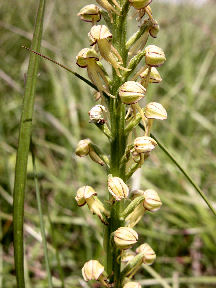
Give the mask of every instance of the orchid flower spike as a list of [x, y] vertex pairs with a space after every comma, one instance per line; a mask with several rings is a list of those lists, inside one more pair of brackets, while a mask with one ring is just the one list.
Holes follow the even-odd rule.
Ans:
[[130, 71], [130, 70], [120, 65], [121, 63], [122, 65], [123, 61], [119, 53], [114, 47], [111, 42], [112, 36], [112, 35], [109, 30], [105, 25], [97, 25], [93, 26], [88, 34], [90, 40], [91, 46], [97, 44], [101, 55], [106, 61], [112, 65], [115, 70], [118, 77], [121, 77], [119, 70]]
[[76, 64], [80, 67], [83, 68], [87, 68], [88, 75], [93, 84], [96, 86], [100, 94], [100, 96], [102, 96], [104, 91], [109, 97], [115, 98], [114, 96], [109, 93], [109, 86], [108, 81], [103, 70], [102, 69], [97, 63], [98, 60], [99, 62], [99, 57], [96, 51], [92, 49], [87, 48], [83, 48], [78, 54], [76, 58], [77, 60]]

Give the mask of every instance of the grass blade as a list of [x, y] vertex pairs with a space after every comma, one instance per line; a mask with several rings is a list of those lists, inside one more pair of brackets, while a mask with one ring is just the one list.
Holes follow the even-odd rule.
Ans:
[[[189, 182], [195, 189], [200, 195], [203, 199], [209, 208], [213, 213], [216, 217], [216, 213], [213, 207], [208, 199], [204, 193], [201, 189], [193, 180], [185, 170], [178, 162], [175, 158], [161, 142], [152, 134], [151, 133], [151, 137], [157, 141], [158, 145], [172, 161], [178, 168], [186, 178]], [[139, 124], [140, 128], [144, 130], [144, 128], [142, 124]]]
[[[24, 260], [23, 253], [24, 255], [23, 240], [23, 229], [24, 207], [24, 198], [26, 182], [27, 164], [30, 141], [32, 126], [32, 119], [34, 104], [34, 99], [37, 75], [38, 67], [38, 59], [33, 53], [30, 57], [25, 90], [23, 102], [23, 107], [20, 125], [19, 139], [16, 163], [15, 174], [13, 209], [14, 254], [16, 274], [17, 284], [18, 288], [25, 288], [24, 271]], [[32, 49], [40, 51], [41, 42], [43, 26], [43, 21], [45, 5], [45, 0], [40, 0], [37, 15], [34, 32], [32, 43]]]
[[38, 182], [37, 172], [36, 168], [34, 150], [33, 152], [33, 147], [31, 147], [32, 156], [32, 160], [34, 177], [36, 194], [38, 210], [39, 214], [40, 222], [40, 227], [42, 239], [43, 246], [44, 252], [46, 269], [47, 273], [49, 288], [51, 288], [53, 287], [52, 282], [52, 278], [49, 263], [48, 253], [46, 237], [44, 224], [43, 217], [42, 207], [41, 203], [40, 192]]

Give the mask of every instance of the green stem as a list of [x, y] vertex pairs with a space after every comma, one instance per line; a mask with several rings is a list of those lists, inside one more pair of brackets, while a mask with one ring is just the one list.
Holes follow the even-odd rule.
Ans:
[[31, 147], [32, 156], [32, 160], [34, 177], [35, 184], [36, 196], [38, 208], [39, 215], [40, 221], [40, 227], [42, 239], [43, 246], [44, 252], [46, 269], [48, 280], [49, 288], [52, 288], [53, 286], [52, 282], [52, 278], [49, 264], [48, 253], [46, 237], [44, 223], [43, 218], [43, 214], [42, 210], [40, 194], [38, 180], [35, 161], [35, 156], [33, 151], [33, 147]]
[[[125, 106], [117, 95], [116, 99], [110, 99], [109, 103], [109, 107], [111, 127], [111, 137], [112, 135], [110, 146], [110, 173], [114, 176], [121, 177], [125, 182], [125, 165], [121, 165], [121, 160], [125, 152], [126, 148], [126, 144], [127, 138], [125, 134]], [[115, 283], [115, 288], [122, 288], [121, 280], [120, 276], [121, 266], [121, 261], [117, 261], [120, 257], [120, 250], [118, 249], [110, 243], [110, 238], [112, 233], [121, 226], [124, 225], [120, 219], [120, 215], [122, 207], [121, 201], [115, 203], [112, 207], [111, 211], [111, 215], [107, 229], [106, 239], [105, 240], [107, 244], [106, 250], [107, 254], [107, 271], [109, 275], [113, 274], [111, 281], [111, 283]], [[129, 9], [129, 1], [124, 1], [122, 8], [122, 16], [115, 18], [113, 28], [113, 43], [114, 47], [118, 50], [122, 57], [125, 66], [127, 60], [126, 39], [126, 19], [127, 13]], [[116, 96], [119, 86], [124, 82], [114, 73], [113, 73], [114, 77], [113, 76], [112, 94]]]
[[[24, 271], [24, 259], [23, 236], [24, 205], [25, 188], [26, 184], [27, 166], [28, 157], [31, 133], [32, 131], [32, 121], [34, 102], [35, 91], [38, 69], [38, 59], [33, 53], [30, 57], [28, 70], [24, 97], [23, 102], [23, 107], [21, 119], [20, 124], [19, 139], [16, 163], [15, 174], [14, 190], [13, 199], [14, 199], [13, 206], [13, 222], [14, 244], [14, 255], [16, 274], [17, 284], [17, 288], [25, 288]], [[43, 26], [43, 21], [45, 6], [45, 0], [40, 0], [37, 15], [33, 38], [32, 43], [32, 49], [40, 51], [41, 42]]]

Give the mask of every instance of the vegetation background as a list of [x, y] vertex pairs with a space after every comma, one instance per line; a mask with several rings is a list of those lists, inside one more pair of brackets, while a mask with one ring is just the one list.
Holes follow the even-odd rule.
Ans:
[[[106, 176], [103, 169], [89, 159], [76, 158], [74, 153], [77, 142], [81, 139], [89, 137], [107, 152], [107, 142], [94, 125], [88, 123], [88, 111], [94, 105], [93, 92], [87, 85], [60, 68], [41, 59], [37, 85], [33, 132], [33, 141], [36, 147], [37, 165], [47, 237], [50, 265], [53, 278], [54, 287], [62, 287], [62, 278], [66, 287], [91, 287], [82, 280], [81, 269], [84, 262], [90, 259], [101, 257], [103, 253], [102, 243], [103, 231], [97, 219], [91, 215], [86, 207], [78, 208], [74, 199], [74, 194], [77, 188], [83, 185], [93, 185], [102, 197], [107, 197], [106, 184]], [[163, 81], [160, 85], [152, 85], [147, 98], [161, 103], [168, 110], [168, 120], [154, 125], [154, 133], [169, 149], [211, 200], [216, 209], [216, 172], [216, 148], [215, 144], [216, 130], [215, 122], [216, 118], [216, 34], [215, 30], [216, 16], [216, 1], [207, 1], [203, 6], [184, 1], [177, 5], [175, 1], [163, 2], [154, 0], [152, 6], [153, 12], [160, 25], [161, 30], [157, 39], [148, 41], [163, 48], [168, 60], [160, 69]], [[155, 214], [147, 214], [137, 228], [141, 241], [147, 241], [157, 253], [157, 261], [152, 267], [175, 288], [180, 287], [216, 287], [216, 223], [215, 218], [196, 192], [159, 147], [129, 185], [133, 188], [155, 188], [159, 193], [163, 203], [162, 209]], [[38, 2], [33, 0], [11, 1], [0, 1], [0, 177], [0, 287], [7, 288], [16, 287], [13, 256], [12, 233], [12, 198], [15, 162], [25, 77], [29, 56], [27, 51], [21, 48], [21, 45], [30, 46]], [[47, 1], [42, 48], [42, 53], [62, 62], [86, 77], [86, 71], [75, 66], [75, 55], [83, 48], [89, 46], [87, 34], [91, 25], [80, 21], [76, 14], [88, 1]], [[27, 288], [48, 287], [43, 252], [31, 161], [29, 161], [25, 206], [25, 259]], [[136, 279], [142, 279], [143, 286], [154, 287], [163, 287], [158, 282], [158, 276], [153, 276], [142, 269]], [[132, 13], [128, 23], [130, 36], [138, 28]]]

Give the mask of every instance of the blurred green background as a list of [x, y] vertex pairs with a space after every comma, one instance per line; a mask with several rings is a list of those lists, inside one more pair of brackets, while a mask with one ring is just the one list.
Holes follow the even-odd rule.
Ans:
[[[81, 269], [84, 262], [92, 258], [102, 258], [103, 252], [102, 244], [103, 230], [97, 219], [91, 215], [86, 207], [78, 208], [73, 197], [77, 188], [85, 184], [93, 186], [102, 198], [107, 196], [105, 171], [88, 158], [82, 159], [75, 157], [74, 151], [78, 140], [89, 137], [108, 153], [107, 142], [96, 127], [88, 122], [88, 111], [94, 105], [93, 90], [76, 78], [59, 67], [44, 60], [40, 60], [39, 72], [37, 85], [33, 131], [33, 140], [36, 147], [37, 165], [47, 237], [51, 270], [55, 287], [61, 287], [60, 277], [64, 277], [65, 287], [92, 287], [81, 279]], [[148, 92], [148, 100], [160, 102], [168, 110], [168, 120], [154, 125], [153, 132], [169, 149], [211, 200], [215, 209], [216, 169], [216, 148], [215, 144], [216, 132], [216, 68], [216, 34], [215, 30], [216, 16], [216, 2], [208, 1], [202, 6], [192, 4], [184, 0], [180, 6], [174, 1], [165, 2], [153, 1], [152, 7], [154, 18], [159, 22], [161, 30], [157, 39], [149, 39], [148, 43], [155, 44], [163, 48], [166, 54], [167, 60], [160, 70], [163, 80], [159, 85], [152, 85]], [[216, 287], [216, 277], [212, 278], [216, 272], [216, 219], [197, 193], [159, 147], [130, 184], [131, 188], [154, 188], [158, 191], [163, 203], [161, 210], [154, 214], [147, 214], [136, 229], [140, 236], [140, 243], [147, 242], [153, 247], [157, 254], [157, 260], [152, 267], [164, 278], [171, 278], [170, 287]], [[29, 54], [21, 45], [29, 47], [37, 9], [38, 1], [29, 0], [15, 1], [0, 1], [0, 170], [0, 287], [7, 288], [16, 287], [13, 256], [12, 233], [12, 199], [14, 176], [14, 170], [25, 77], [27, 69]], [[42, 48], [43, 53], [69, 66], [87, 78], [86, 70], [76, 67], [75, 56], [83, 48], [89, 46], [87, 34], [92, 25], [80, 21], [76, 14], [86, 4], [94, 1], [63, 0], [57, 1], [47, 1]], [[43, 252], [31, 161], [29, 161], [25, 206], [25, 259], [27, 288], [34, 287], [48, 287]], [[150, 287], [163, 287], [146, 271], [141, 269], [136, 278], [142, 280], [142, 285]], [[129, 35], [138, 29], [135, 20], [132, 16], [128, 19]], [[200, 283], [189, 283], [197, 279]]]

